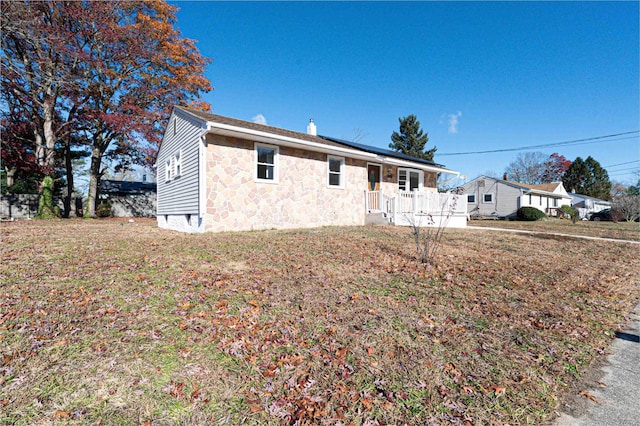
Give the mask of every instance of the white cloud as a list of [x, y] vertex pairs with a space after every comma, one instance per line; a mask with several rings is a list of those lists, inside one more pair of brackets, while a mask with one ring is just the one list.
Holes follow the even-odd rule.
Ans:
[[461, 111], [459, 111], [455, 114], [450, 114], [446, 117], [448, 117], [448, 133], [453, 134], [457, 133], [458, 131], [458, 127], [459, 119], [462, 115]]
[[258, 114], [253, 117], [252, 116], [252, 121], [257, 124], [267, 125], [267, 121], [264, 115], [260, 114]]

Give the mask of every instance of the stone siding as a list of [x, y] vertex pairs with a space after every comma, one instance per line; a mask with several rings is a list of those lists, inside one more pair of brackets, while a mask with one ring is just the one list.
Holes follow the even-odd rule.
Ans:
[[206, 154], [207, 170], [207, 207], [205, 215], [205, 230], [214, 232], [247, 230], [297, 228], [332, 226], [363, 225], [365, 217], [365, 193], [367, 181], [366, 162], [345, 158], [344, 182], [344, 188], [328, 187], [327, 154], [279, 146], [278, 171], [278, 183], [256, 182], [254, 178], [254, 143], [236, 138], [209, 135]]

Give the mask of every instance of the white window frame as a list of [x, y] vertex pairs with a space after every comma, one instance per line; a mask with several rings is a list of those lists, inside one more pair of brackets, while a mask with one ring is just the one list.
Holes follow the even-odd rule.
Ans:
[[182, 150], [179, 150], [173, 157], [173, 178], [181, 177], [182, 173], [182, 160], [183, 156], [182, 154]]
[[[343, 157], [328, 155], [327, 158], [327, 187], [332, 188], [343, 189], [345, 186], [345, 158]], [[340, 169], [338, 173], [332, 172], [330, 168], [330, 164], [331, 160], [338, 161], [340, 162]], [[335, 185], [331, 184], [330, 178], [332, 174], [335, 175], [337, 174], [339, 178], [339, 184]]]
[[165, 162], [165, 182], [170, 182], [172, 179], [172, 157], [169, 157]]
[[[253, 173], [254, 181], [258, 182], [267, 183], [278, 183], [279, 179], [279, 148], [278, 146], [259, 143], [254, 143], [254, 156]], [[266, 149], [270, 149], [274, 151], [273, 170], [273, 179], [258, 178], [258, 167], [261, 163], [258, 162], [258, 150], [261, 148]], [[263, 164], [269, 165], [267, 162]]]
[[[483, 193], [482, 196], [482, 200], [483, 204], [490, 204], [494, 203], [493, 198], [494, 200], [493, 193]], [[488, 200], [487, 201], [487, 197], [488, 195], [490, 199]]]
[[467, 194], [467, 203], [471, 203], [472, 204], [476, 203], [476, 194]]
[[424, 186], [424, 171], [420, 170], [408, 168], [398, 168], [397, 175], [398, 190], [403, 191], [410, 191], [410, 189], [404, 189], [404, 190], [400, 188], [400, 176], [402, 171], [406, 172], [405, 188], [410, 188], [410, 173], [418, 173], [418, 186], [417, 190], [419, 191], [423, 190]]

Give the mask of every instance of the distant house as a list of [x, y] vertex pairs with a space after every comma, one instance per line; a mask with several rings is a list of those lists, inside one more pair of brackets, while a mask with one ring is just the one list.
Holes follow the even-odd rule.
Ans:
[[[442, 206], [456, 206], [449, 194], [438, 194], [436, 188], [437, 173], [458, 174], [441, 165], [387, 150], [318, 135], [313, 120], [307, 125], [307, 134], [175, 106], [160, 146], [156, 162], [158, 187], [157, 200], [157, 218], [159, 227], [187, 232], [226, 231], [315, 227], [337, 225], [363, 225], [368, 222], [404, 224], [412, 220], [426, 224], [440, 223]], [[448, 223], [455, 226], [465, 226], [466, 209], [462, 206]]]
[[558, 211], [562, 205], [571, 205], [571, 198], [564, 188], [562, 182], [556, 182], [547, 184], [533, 185], [523, 184], [502, 179], [481, 176], [463, 185], [463, 193], [466, 198], [468, 215], [472, 218], [515, 218], [518, 208], [526, 206], [535, 207], [550, 216], [558, 216]]
[[580, 219], [589, 219], [589, 216], [592, 214], [611, 207], [611, 202], [595, 198], [580, 194], [573, 193], [569, 193], [572, 200], [572, 205], [578, 212], [580, 216]]
[[104, 179], [100, 181], [99, 203], [108, 203], [111, 207], [111, 215], [117, 217], [151, 217], [155, 216], [156, 208], [156, 194], [157, 190], [156, 183], [152, 182], [136, 182]]

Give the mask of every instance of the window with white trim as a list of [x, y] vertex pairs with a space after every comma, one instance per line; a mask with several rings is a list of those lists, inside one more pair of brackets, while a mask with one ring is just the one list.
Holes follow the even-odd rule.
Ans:
[[399, 190], [404, 191], [409, 191], [418, 190], [422, 188], [421, 181], [423, 181], [423, 172], [409, 169], [398, 168], [398, 186]]
[[278, 156], [279, 150], [277, 146], [264, 145], [255, 143], [255, 178], [257, 181], [270, 182], [275, 183], [278, 179]]
[[491, 193], [487, 193], [483, 194], [483, 203], [493, 203], [493, 194]]
[[345, 160], [343, 157], [329, 156], [327, 157], [328, 175], [328, 185], [331, 187], [344, 188], [344, 174]]
[[172, 173], [171, 160], [171, 156], [170, 158], [166, 160], [165, 167], [165, 181], [168, 182], [172, 179]]
[[182, 152], [181, 150], [168, 158], [165, 163], [165, 181], [168, 182], [180, 176], [182, 172]]
[[173, 158], [174, 164], [174, 170], [173, 168], [174, 174], [174, 178], [177, 177], [181, 176], [182, 168], [182, 151], [177, 151], [179, 152], [175, 154]]
[[474, 194], [468, 194], [467, 197], [467, 202], [470, 203], [476, 203], [476, 195]]

